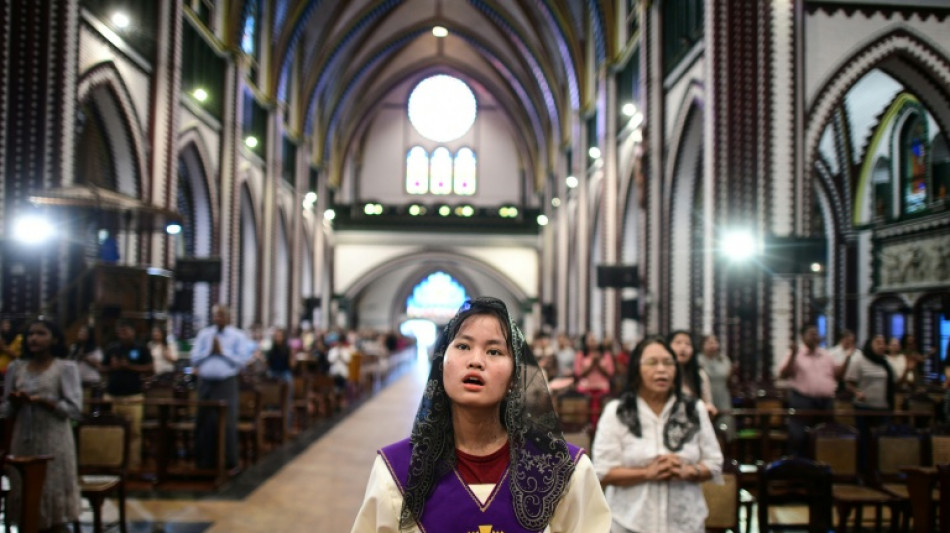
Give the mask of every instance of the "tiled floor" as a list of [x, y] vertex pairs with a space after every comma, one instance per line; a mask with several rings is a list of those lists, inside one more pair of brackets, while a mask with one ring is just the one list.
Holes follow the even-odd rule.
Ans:
[[359, 508], [376, 451], [379, 447], [408, 436], [424, 383], [428, 363], [420, 362], [349, 415], [242, 499], [225, 500], [214, 496], [198, 499], [181, 500], [159, 499], [130, 499], [127, 506], [129, 522], [143, 526], [129, 529], [133, 531], [244, 532], [348, 532]]

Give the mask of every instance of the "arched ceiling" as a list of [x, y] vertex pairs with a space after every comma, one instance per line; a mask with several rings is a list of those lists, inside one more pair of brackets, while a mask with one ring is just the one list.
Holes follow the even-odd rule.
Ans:
[[[587, 59], [584, 29], [590, 27], [595, 61], [603, 57], [604, 37], [602, 2], [591, 0], [275, 0], [271, 2], [258, 0], [263, 9], [262, 20], [270, 21], [268, 57], [260, 63], [268, 66], [261, 85], [267, 95], [275, 95], [288, 78], [293, 88], [285, 92], [296, 95], [289, 122], [300, 125], [301, 133], [314, 137], [315, 161], [322, 163], [341, 156], [366, 119], [378, 97], [420, 72], [441, 71], [460, 76], [490, 92], [509, 115], [525, 155], [539, 176], [552, 167], [558, 146], [569, 138], [571, 110], [587, 105], [588, 92], [580, 76]], [[437, 25], [449, 29], [448, 37], [436, 38], [430, 30]]]

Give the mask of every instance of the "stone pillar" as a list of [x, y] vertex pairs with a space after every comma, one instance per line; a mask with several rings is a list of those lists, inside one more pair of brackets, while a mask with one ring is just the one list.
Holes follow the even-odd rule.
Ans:
[[75, 104], [76, 100], [78, 52], [78, 0], [4, 0], [0, 5], [0, 75], [5, 88], [0, 94], [0, 171], [3, 177], [0, 187], [0, 286], [0, 312], [11, 314], [36, 313], [58, 290], [58, 248], [53, 244], [25, 247], [12, 240], [13, 225], [18, 217], [34, 210], [28, 199], [33, 191], [58, 186], [73, 173]]
[[[772, 4], [748, 0], [707, 0], [706, 15], [710, 32], [706, 37], [709, 69], [707, 83], [714, 87], [713, 100], [707, 107], [712, 114], [714, 136], [708, 149], [713, 151], [713, 165], [719, 186], [716, 200], [719, 216], [716, 226], [723, 231], [738, 229], [749, 231], [761, 240], [768, 232], [770, 184], [777, 180], [769, 147], [774, 118], [769, 104], [773, 90], [770, 55], [773, 46], [770, 16]], [[728, 328], [723, 333], [726, 350], [738, 358], [749, 379], [753, 370], [764, 378], [769, 378], [772, 346], [768, 333], [773, 299], [765, 297], [771, 294], [771, 282], [763, 270], [752, 265], [732, 266], [720, 279], [723, 293], [715, 298]]]
[[[151, 147], [150, 156], [151, 191], [143, 196], [147, 202], [175, 210], [177, 195], [178, 142], [178, 125], [182, 62], [181, 56], [182, 28], [182, 6], [180, 1], [159, 2], [156, 8], [158, 17], [156, 55], [153, 74], [151, 78], [151, 108], [152, 117], [149, 143]], [[147, 263], [163, 267], [170, 267], [170, 257], [166, 252], [173, 239], [161, 229], [156, 229], [150, 240], [149, 257], [144, 258]]]
[[[619, 234], [620, 222], [618, 212], [618, 189], [617, 106], [616, 77], [608, 73], [604, 80], [604, 95], [605, 99], [604, 112], [606, 124], [602, 153], [604, 165], [604, 180], [602, 193], [603, 233], [603, 262], [609, 265], [617, 264], [619, 260]], [[604, 291], [604, 337], [618, 339], [619, 329], [619, 296], [622, 289], [610, 288]]]
[[662, 186], [664, 146], [663, 142], [664, 96], [662, 75], [663, 70], [661, 54], [662, 42], [660, 6], [654, 3], [645, 19], [642, 29], [643, 35], [644, 79], [646, 108], [644, 112], [646, 116], [644, 141], [645, 147], [644, 190], [646, 210], [645, 237], [641, 243], [641, 274], [644, 280], [642, 295], [644, 302], [643, 324], [646, 331], [665, 331], [668, 327], [668, 312], [665, 302], [660, 301], [660, 295], [664, 293], [661, 283], [662, 248], [664, 241], [661, 237], [662, 223]]
[[276, 238], [279, 211], [277, 207], [277, 191], [281, 178], [282, 145], [281, 122], [281, 112], [270, 111], [267, 115], [267, 148], [264, 157], [262, 220], [259, 243], [262, 261], [260, 265], [258, 292], [260, 296], [259, 305], [261, 320], [265, 326], [273, 325], [273, 297], [275, 280]]
[[241, 192], [240, 183], [242, 176], [238, 164], [238, 146], [241, 141], [240, 126], [243, 121], [240, 89], [241, 67], [234, 61], [229, 61], [225, 72], [224, 95], [224, 102], [222, 115], [220, 173], [217, 177], [220, 194], [219, 219], [217, 229], [219, 233], [219, 253], [222, 259], [222, 280], [217, 301], [231, 306], [235, 317], [239, 315], [240, 273], [238, 269], [240, 264], [240, 218]]

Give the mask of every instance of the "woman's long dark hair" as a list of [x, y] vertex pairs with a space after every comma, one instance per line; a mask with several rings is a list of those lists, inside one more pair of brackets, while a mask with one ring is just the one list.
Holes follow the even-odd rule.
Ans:
[[513, 371], [509, 391], [499, 408], [500, 419], [508, 434], [510, 459], [507, 480], [512, 496], [515, 514], [520, 524], [527, 530], [542, 530], [549, 522], [573, 471], [574, 463], [562, 433], [547, 387], [546, 379], [533, 356], [520, 330], [513, 324], [503, 301], [493, 298], [483, 297], [466, 302], [444, 329], [437, 342], [429, 376], [411, 433], [412, 450], [400, 518], [400, 529], [408, 529], [421, 520], [426, 502], [440, 479], [456, 466], [456, 457], [450, 397], [446, 393], [443, 378], [443, 363], [446, 350], [466, 320], [474, 316], [491, 316], [498, 320], [513, 360]]
[[[640, 372], [640, 364], [643, 353], [648, 346], [655, 344], [659, 345], [676, 361], [676, 355], [662, 336], [649, 336], [642, 340], [634, 350], [629, 363], [626, 387], [619, 399], [620, 404], [617, 410], [618, 417], [636, 437], [643, 437], [638, 411], [637, 401], [642, 380]], [[676, 364], [671, 394], [675, 396], [675, 403], [669, 420], [664, 428], [664, 443], [669, 450], [677, 451], [698, 431], [700, 422], [695, 398], [684, 397], [682, 393], [682, 369]], [[677, 420], [676, 413], [682, 407], [686, 420]]]
[[893, 410], [895, 407], [895, 400], [896, 384], [894, 378], [893, 371], [890, 365], [887, 361], [885, 355], [874, 353], [872, 348], [874, 338], [879, 336], [883, 338], [886, 344], [886, 338], [880, 334], [872, 334], [865, 343], [863, 351], [864, 357], [872, 363], [882, 367], [886, 372], [887, 376], [886, 393], [888, 407]]
[[[703, 386], [700, 377], [700, 369], [698, 361], [696, 346], [692, 333], [686, 330], [675, 330], [666, 337], [666, 345], [671, 346], [675, 337], [679, 335], [686, 335], [689, 339], [693, 350], [693, 354], [682, 370], [684, 375], [683, 379], [695, 396], [701, 399], [703, 396]], [[678, 357], [676, 359], [678, 364]]]
[[87, 337], [85, 341], [79, 346], [82, 353], [79, 355], [83, 355], [95, 351], [98, 347], [95, 336], [95, 330], [93, 326], [87, 325], [83, 325], [80, 329], [85, 329], [87, 333]]
[[66, 358], [68, 351], [65, 336], [62, 329], [54, 322], [44, 317], [39, 317], [32, 320], [28, 321], [23, 331], [23, 338], [21, 356], [24, 360], [30, 359], [35, 355], [29, 350], [28, 335], [29, 329], [36, 324], [40, 324], [50, 331], [52, 338], [49, 350], [51, 354], [54, 358]]

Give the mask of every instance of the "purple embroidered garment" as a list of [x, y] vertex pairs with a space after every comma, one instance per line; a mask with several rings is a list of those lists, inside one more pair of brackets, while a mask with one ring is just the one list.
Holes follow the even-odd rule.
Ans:
[[[463, 480], [457, 471], [453, 469], [450, 473], [442, 477], [436, 484], [426, 503], [418, 526], [423, 533], [537, 533], [521, 526], [515, 514], [512, 494], [507, 471], [493, 490], [486, 502], [482, 503]], [[404, 493], [408, 477], [412, 446], [408, 438], [381, 449], [379, 452], [402, 493]], [[568, 443], [568, 448], [575, 463], [584, 451]]]

